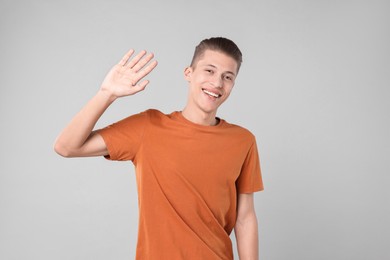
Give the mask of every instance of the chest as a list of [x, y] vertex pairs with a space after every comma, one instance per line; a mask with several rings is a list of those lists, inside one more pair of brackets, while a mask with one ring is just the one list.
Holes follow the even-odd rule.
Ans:
[[193, 132], [189, 131], [179, 132], [170, 131], [170, 129], [161, 129], [158, 131], [150, 132], [145, 136], [140, 153], [143, 163], [152, 165], [159, 174], [183, 177], [192, 183], [198, 185], [203, 185], [206, 183], [213, 183], [217, 185], [233, 184], [238, 177], [247, 153], [247, 146], [238, 138], [224, 134], [217, 135], [213, 133], [205, 132]]

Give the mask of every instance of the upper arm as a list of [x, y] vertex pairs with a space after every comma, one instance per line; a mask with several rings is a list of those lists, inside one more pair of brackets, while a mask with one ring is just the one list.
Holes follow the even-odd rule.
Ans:
[[254, 199], [254, 193], [240, 193], [239, 195], [238, 193], [237, 212], [237, 221], [243, 220], [249, 216], [255, 214]]
[[79, 157], [96, 156], [104, 156], [108, 155], [108, 152], [106, 144], [103, 138], [100, 134], [96, 132], [92, 132], [80, 150], [80, 152]]
[[92, 132], [90, 135], [81, 147], [77, 148], [71, 148], [66, 145], [67, 144], [62, 144], [58, 142], [56, 142], [55, 147], [55, 151], [62, 156], [67, 157], [82, 157], [103, 156], [108, 155], [108, 152], [106, 144], [103, 138], [100, 134], [96, 132]]

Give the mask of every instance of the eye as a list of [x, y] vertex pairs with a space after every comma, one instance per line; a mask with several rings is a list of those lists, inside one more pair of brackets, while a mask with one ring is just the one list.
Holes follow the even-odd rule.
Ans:
[[225, 80], [231, 81], [234, 79], [230, 76], [227, 75], [223, 78], [225, 78]]
[[205, 71], [210, 74], [214, 73], [213, 72], [212, 70], [208, 69], [205, 70]]

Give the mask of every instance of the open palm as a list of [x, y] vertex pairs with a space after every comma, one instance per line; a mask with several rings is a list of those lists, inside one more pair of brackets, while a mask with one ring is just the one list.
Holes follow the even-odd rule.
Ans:
[[130, 59], [134, 52], [132, 48], [121, 60], [121, 61], [112, 68], [108, 73], [103, 81], [101, 88], [102, 90], [109, 91], [115, 98], [132, 95], [140, 91], [144, 90], [149, 82], [148, 80], [142, 80], [145, 76], [149, 74], [157, 65], [157, 60], [151, 61], [154, 56], [151, 52], [148, 55], [146, 51], [142, 51], [134, 57]]

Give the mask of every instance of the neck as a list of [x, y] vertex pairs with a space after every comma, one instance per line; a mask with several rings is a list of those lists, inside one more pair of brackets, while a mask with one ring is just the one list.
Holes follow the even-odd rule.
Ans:
[[182, 114], [187, 120], [188, 120], [196, 124], [207, 126], [214, 126], [218, 124], [218, 120], [216, 118], [216, 111], [212, 113], [209, 113], [201, 111], [196, 111], [190, 110], [187, 106], [183, 109]]

